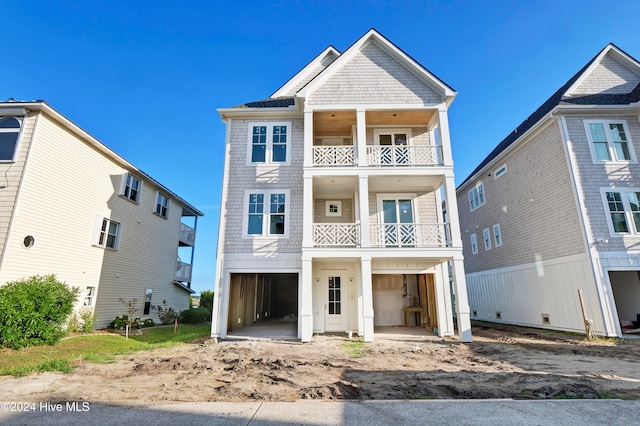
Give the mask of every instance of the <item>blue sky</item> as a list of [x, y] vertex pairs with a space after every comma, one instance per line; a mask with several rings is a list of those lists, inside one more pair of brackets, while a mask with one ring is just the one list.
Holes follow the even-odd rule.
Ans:
[[539, 1], [275, 1], [101, 1], [5, 0], [0, 15], [0, 35], [5, 51], [0, 68], [0, 100], [44, 100], [68, 118], [205, 213], [199, 224], [192, 288], [198, 292], [213, 288], [225, 131], [215, 109], [266, 98], [330, 44], [342, 52], [372, 27], [376, 29], [459, 93], [450, 110], [450, 125], [457, 182], [461, 182], [500, 141], [610, 41], [636, 58], [640, 58], [640, 1], [618, 0], [605, 7], [602, 1], [545, 0]]

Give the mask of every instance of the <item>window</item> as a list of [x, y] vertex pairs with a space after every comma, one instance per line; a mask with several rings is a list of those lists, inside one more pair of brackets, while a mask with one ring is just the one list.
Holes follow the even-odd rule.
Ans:
[[612, 190], [610, 187], [601, 189], [603, 196], [603, 201], [605, 205], [605, 209], [609, 214], [609, 226], [611, 235], [620, 234], [629, 234], [640, 235], [640, 189], [636, 188], [632, 188], [623, 190]]
[[505, 164], [501, 166], [501, 167], [494, 171], [493, 176], [494, 174], [494, 179], [497, 179], [503, 175], [507, 172], [507, 165]]
[[475, 232], [473, 235], [472, 233], [470, 237], [471, 239], [471, 244], [472, 254], [477, 254], [478, 252], [477, 238]]
[[116, 250], [118, 248], [121, 229], [120, 223], [111, 220], [106, 218], [102, 218], [99, 229], [97, 241], [96, 245], [100, 247], [112, 249]]
[[289, 163], [289, 151], [288, 147], [291, 135], [291, 123], [249, 123], [249, 130], [248, 159], [247, 164], [260, 163], [272, 164]]
[[21, 127], [21, 122], [18, 118], [12, 117], [0, 117], [0, 161], [12, 162], [14, 159]]
[[483, 231], [484, 246], [485, 250], [491, 250], [492, 246], [491, 241], [491, 237], [490, 233], [489, 228], [484, 228]]
[[408, 146], [411, 135], [410, 129], [374, 129], [374, 137], [375, 143], [381, 147], [379, 160], [381, 165], [407, 165], [411, 162], [409, 157], [410, 153]]
[[145, 297], [143, 315], [150, 315], [152, 296], [153, 290], [149, 288], [148, 287], [145, 291]]
[[165, 218], [167, 218], [169, 209], [170, 201], [167, 196], [159, 192], [157, 192], [156, 200], [155, 213]]
[[95, 291], [95, 287], [87, 287], [86, 291], [86, 295], [82, 306], [89, 307], [93, 306], [94, 300]]
[[272, 191], [246, 191], [246, 201], [247, 199], [244, 229], [247, 236], [288, 236], [289, 190], [276, 190]]
[[625, 121], [602, 121], [586, 120], [585, 125], [594, 161], [636, 161], [631, 142]]
[[341, 201], [326, 201], [326, 216], [335, 216], [337, 217], [342, 216], [341, 209]]
[[124, 197], [136, 203], [139, 203], [142, 186], [142, 182], [131, 174], [126, 173], [123, 178], [123, 187], [121, 193]]
[[483, 184], [484, 183], [480, 182], [474, 188], [470, 190], [468, 194], [469, 196], [470, 210], [473, 211], [482, 205], [485, 204], [485, 200]]
[[499, 247], [502, 246], [502, 238], [499, 224], [494, 224], [493, 227], [494, 239], [495, 247]]

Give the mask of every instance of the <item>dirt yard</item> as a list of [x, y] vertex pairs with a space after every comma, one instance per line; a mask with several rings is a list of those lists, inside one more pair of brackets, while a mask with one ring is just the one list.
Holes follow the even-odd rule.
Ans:
[[117, 362], [105, 365], [84, 363], [68, 374], [47, 373], [19, 378], [0, 377], [0, 390], [5, 401], [187, 401], [290, 401], [302, 399], [360, 399], [505, 398], [528, 399], [553, 398], [640, 398], [640, 340], [624, 341], [602, 340], [589, 343], [578, 335], [511, 327], [490, 328], [483, 326], [473, 326], [474, 343], [462, 344], [453, 339], [413, 336], [377, 338], [373, 345], [347, 341], [345, 336], [319, 336], [311, 343], [249, 341], [216, 343], [208, 341], [122, 356]]

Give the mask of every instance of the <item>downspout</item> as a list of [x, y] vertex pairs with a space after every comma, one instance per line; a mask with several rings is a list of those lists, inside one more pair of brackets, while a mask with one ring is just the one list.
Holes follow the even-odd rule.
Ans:
[[568, 145], [570, 141], [566, 120], [564, 115], [558, 116], [555, 115], [556, 108], [549, 113], [549, 117], [557, 121], [559, 125], [562, 137], [564, 151], [570, 173], [569, 173], [574, 195], [575, 202], [579, 210], [578, 216], [580, 220], [583, 234], [583, 239], [590, 263], [593, 277], [600, 303], [600, 313], [602, 316], [605, 336], [611, 336], [611, 332], [616, 332], [611, 330], [608, 326], [611, 315], [602, 284], [595, 267], [595, 261], [587, 231], [587, 221], [585, 217], [586, 208], [583, 201], [578, 192], [578, 184], [576, 178], [577, 168], [571, 156]]

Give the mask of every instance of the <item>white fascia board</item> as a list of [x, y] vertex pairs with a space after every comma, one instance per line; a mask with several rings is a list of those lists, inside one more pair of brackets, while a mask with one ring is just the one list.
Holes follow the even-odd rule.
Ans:
[[568, 96], [581, 84], [602, 61], [605, 56], [609, 54], [634, 73], [640, 75], [640, 63], [611, 44], [608, 44], [591, 64], [574, 83], [563, 95]]
[[398, 48], [376, 31], [373, 29], [368, 32], [349, 48], [322, 72], [318, 77], [313, 80], [296, 94], [297, 97], [306, 97], [324, 83], [338, 70], [360, 52], [365, 45], [371, 42], [376, 41], [379, 46], [402, 64], [415, 75], [424, 82], [443, 94], [444, 97], [455, 97], [456, 93], [449, 87], [428, 71], [422, 66]]
[[360, 104], [334, 104], [312, 105], [305, 105], [305, 111], [319, 111], [360, 110], [372, 111], [379, 110], [385, 111], [392, 110], [416, 110], [417, 108], [438, 110], [441, 109], [447, 109], [447, 103], [439, 103], [427, 104], [423, 103], [409, 104], [366, 104], [362, 103]]
[[638, 114], [638, 110], [640, 109], [640, 102], [636, 102], [632, 104], [612, 105], [559, 105], [552, 111], [557, 113], [570, 114], [599, 113], [602, 114], [619, 114], [622, 112], [627, 112], [631, 114]]
[[308, 76], [311, 72], [315, 70], [328, 55], [333, 54], [337, 57], [340, 57], [340, 52], [332, 46], [329, 46], [294, 76], [290, 79], [274, 93], [269, 97], [274, 98], [290, 96], [288, 93], [297, 85]]
[[229, 118], [254, 118], [258, 117], [291, 118], [299, 118], [303, 117], [303, 112], [294, 107], [286, 107], [282, 108], [219, 108], [217, 111], [223, 121]]
[[[160, 183], [129, 162], [107, 146], [84, 130], [69, 119], [44, 102], [36, 102], [34, 103], [11, 103], [12, 108], [22, 108], [33, 111], [38, 111], [51, 118], [84, 141], [89, 145], [125, 169], [135, 172], [142, 176], [145, 180], [150, 182], [158, 188], [170, 195], [174, 199], [182, 204], [199, 216], [204, 216], [204, 214]], [[0, 109], [5, 105], [0, 104]]]

